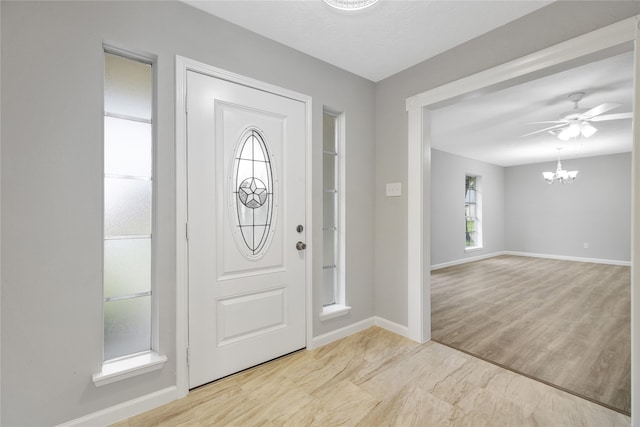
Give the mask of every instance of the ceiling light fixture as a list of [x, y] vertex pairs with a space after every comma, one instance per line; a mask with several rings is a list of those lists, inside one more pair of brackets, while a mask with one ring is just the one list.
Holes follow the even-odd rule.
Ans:
[[558, 152], [558, 156], [557, 167], [556, 172], [542, 172], [544, 178], [547, 183], [552, 184], [555, 182], [559, 182], [563, 184], [569, 183], [569, 184], [574, 182], [576, 178], [579, 171], [567, 171], [562, 169], [560, 158], [560, 152], [561, 148], [557, 148]]
[[573, 138], [575, 138], [581, 135], [586, 138], [588, 138], [597, 132], [596, 128], [586, 121], [574, 120], [570, 120], [570, 124], [559, 132], [555, 133], [553, 131], [549, 131], [563, 141], [567, 141]]
[[323, 0], [325, 3], [333, 8], [343, 11], [356, 11], [364, 9], [369, 7], [373, 5], [380, 0]]

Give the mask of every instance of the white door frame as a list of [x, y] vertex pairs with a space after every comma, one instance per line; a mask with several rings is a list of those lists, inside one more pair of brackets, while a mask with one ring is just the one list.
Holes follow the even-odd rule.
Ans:
[[[311, 97], [237, 74], [180, 56], [176, 56], [176, 227], [176, 381], [178, 398], [186, 396], [189, 391], [189, 382], [187, 354], [188, 342], [188, 251], [186, 235], [187, 211], [187, 161], [186, 92], [187, 72], [191, 71], [232, 82], [299, 101], [305, 103], [306, 115], [306, 222], [305, 227], [309, 230], [313, 230], [312, 215], [311, 179], [312, 175], [312, 101]], [[307, 247], [305, 259], [306, 267], [305, 282], [306, 299], [305, 303], [306, 319], [306, 346], [309, 347], [312, 334], [312, 257], [312, 233], [307, 233], [306, 238]]]
[[640, 316], [640, 276], [636, 269], [640, 264], [640, 110], [640, 15], [619, 22], [515, 60], [407, 98], [406, 107], [408, 114], [408, 266], [408, 334], [411, 339], [422, 343], [431, 339], [430, 268], [430, 241], [431, 201], [430, 178], [431, 172], [430, 149], [430, 112], [443, 103], [482, 89], [495, 88], [517, 80], [528, 79], [536, 73], [544, 73], [567, 62], [626, 44], [635, 44], [634, 86], [632, 174], [631, 324], [632, 376], [632, 426], [640, 426], [640, 345], [640, 325], [636, 325]]

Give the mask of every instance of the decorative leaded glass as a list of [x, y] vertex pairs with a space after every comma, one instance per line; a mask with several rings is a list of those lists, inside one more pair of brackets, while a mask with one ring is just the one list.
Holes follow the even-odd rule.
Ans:
[[236, 242], [248, 258], [259, 258], [265, 253], [273, 231], [274, 219], [274, 183], [272, 157], [265, 138], [260, 130], [252, 127], [245, 130], [236, 147], [231, 179], [233, 200], [231, 204], [232, 208], [232, 216], [237, 228], [236, 237]]

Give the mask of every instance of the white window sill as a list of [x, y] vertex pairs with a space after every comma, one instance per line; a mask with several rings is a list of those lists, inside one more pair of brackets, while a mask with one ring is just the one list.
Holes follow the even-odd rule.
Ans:
[[481, 250], [484, 248], [481, 246], [477, 246], [475, 247], [471, 247], [465, 248], [465, 252], [472, 252]]
[[167, 357], [151, 351], [122, 358], [107, 362], [103, 364], [101, 372], [93, 374], [93, 381], [96, 387], [101, 386], [132, 377], [153, 371], [161, 369], [167, 361]]
[[350, 313], [351, 307], [349, 306], [338, 304], [332, 304], [334, 305], [325, 306], [319, 316], [321, 321], [325, 321], [331, 319], [339, 317], [346, 316]]

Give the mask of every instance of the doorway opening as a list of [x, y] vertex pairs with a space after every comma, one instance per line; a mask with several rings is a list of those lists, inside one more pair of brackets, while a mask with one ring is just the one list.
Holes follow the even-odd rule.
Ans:
[[[409, 287], [408, 291], [409, 337], [422, 342], [431, 339], [431, 306], [430, 283], [431, 249], [431, 215], [430, 210], [432, 194], [431, 181], [431, 129], [432, 111], [486, 91], [494, 91], [591, 62], [633, 49], [633, 43], [636, 38], [637, 18], [631, 18], [514, 61], [406, 99], [409, 123], [408, 212], [408, 225], [413, 233], [409, 233], [408, 252], [410, 256], [408, 266]], [[632, 285], [631, 289], [632, 319], [640, 312], [637, 305], [638, 278], [633, 273], [633, 268], [639, 260], [637, 251], [632, 250]], [[637, 215], [633, 215], [631, 244], [635, 249], [640, 241]], [[638, 366], [636, 331], [632, 323], [632, 366]], [[637, 156], [633, 156], [632, 181], [637, 181], [639, 170]], [[634, 185], [632, 206], [636, 213], [638, 208], [639, 190]], [[633, 151], [637, 153], [638, 145], [638, 126], [633, 129]], [[632, 392], [632, 408], [636, 406], [637, 394]], [[638, 68], [636, 64], [634, 79], [637, 80]], [[636, 124], [638, 114], [634, 111]], [[636, 105], [638, 95], [634, 93]], [[638, 61], [636, 54], [634, 64]]]

